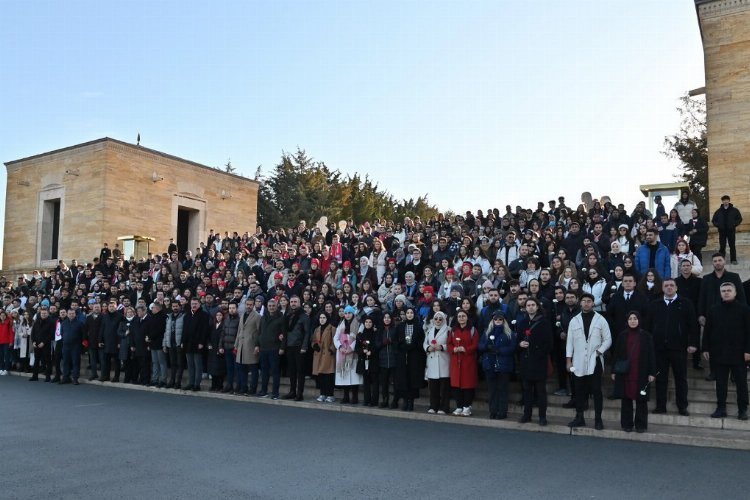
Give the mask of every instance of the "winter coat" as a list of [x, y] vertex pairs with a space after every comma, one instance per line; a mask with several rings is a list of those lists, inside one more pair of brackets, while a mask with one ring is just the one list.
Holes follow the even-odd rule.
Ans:
[[239, 321], [236, 338], [234, 344], [234, 348], [237, 349], [235, 356], [236, 363], [246, 365], [258, 364], [259, 360], [259, 356], [254, 350], [257, 344], [257, 340], [260, 331], [261, 315], [254, 309], [240, 316]]
[[113, 313], [102, 314], [100, 330], [100, 342], [103, 346], [105, 354], [117, 354], [118, 352], [120, 342], [120, 338], [118, 333], [120, 324], [123, 319], [122, 315], [118, 310]]
[[256, 345], [262, 350], [280, 350], [284, 348], [286, 335], [286, 319], [282, 313], [278, 311], [273, 314], [267, 312], [262, 318], [260, 324], [260, 330], [256, 340]]
[[[430, 379], [449, 378], [450, 362], [450, 355], [448, 351], [448, 345], [449, 327], [444, 322], [442, 327], [438, 329], [434, 326], [429, 327], [425, 333], [425, 337], [422, 346], [426, 353], [426, 369], [425, 378]], [[436, 351], [428, 351], [432, 347], [440, 349]]]
[[66, 318], [61, 323], [61, 330], [63, 345], [68, 346], [80, 346], [84, 337], [84, 324], [77, 319], [70, 320]]
[[721, 205], [715, 212], [712, 218], [712, 224], [721, 231], [733, 231], [742, 221], [742, 217], [740, 212], [731, 202], [726, 210]]
[[604, 367], [604, 353], [611, 347], [611, 335], [608, 323], [603, 316], [595, 312], [590, 326], [588, 340], [585, 335], [584, 322], [581, 313], [574, 317], [568, 326], [566, 349], [566, 357], [572, 358], [572, 366], [576, 369], [574, 375], [579, 377], [593, 374], [596, 367], [597, 357]]
[[[338, 350], [335, 375], [335, 384], [338, 386], [346, 386], [359, 385], [363, 383], [363, 378], [361, 374], [358, 374], [356, 368], [358, 360], [357, 347], [357, 334], [359, 326], [356, 319], [352, 319], [348, 329], [345, 320], [341, 321], [336, 329], [333, 341], [337, 352]], [[352, 351], [345, 354], [340, 352], [344, 344], [344, 338], [348, 338], [349, 347]], [[343, 362], [339, 362], [339, 353], [344, 360]]]
[[211, 323], [208, 343], [207, 364], [207, 372], [212, 376], [224, 376], [226, 372], [225, 354], [218, 351], [222, 346], [221, 340], [224, 333], [224, 321], [217, 326], [213, 320]]
[[645, 323], [645, 329], [651, 333], [655, 349], [660, 352], [666, 350], [670, 351], [685, 352], [689, 346], [698, 347], [700, 334], [694, 306], [691, 301], [678, 295], [668, 306], [664, 299], [655, 300], [650, 304]]
[[[377, 340], [379, 336], [379, 332], [374, 329], [362, 329], [357, 336], [357, 352], [358, 356], [357, 369], [357, 373], [364, 374], [370, 372], [377, 372], [379, 367]], [[370, 351], [369, 357], [364, 351]]]
[[336, 361], [336, 349], [333, 342], [333, 338], [335, 333], [335, 329], [333, 325], [329, 324], [324, 327], [319, 326], [315, 330], [312, 337], [313, 355], [313, 360], [312, 371], [313, 375], [331, 374], [335, 373]]
[[406, 332], [407, 321], [402, 321], [397, 328], [397, 344], [398, 348], [397, 367], [395, 381], [395, 386], [397, 391], [403, 393], [410, 390], [417, 390], [423, 386], [424, 382], [426, 356], [423, 346], [425, 335], [419, 320], [416, 318], [412, 321], [413, 331], [410, 339], [407, 341]]
[[95, 317], [93, 313], [88, 315], [85, 321], [84, 334], [85, 338], [88, 340], [90, 348], [97, 349], [100, 341], [100, 334], [101, 328], [102, 316], [100, 313]]
[[710, 353], [710, 362], [728, 365], [745, 365], [744, 353], [750, 353], [750, 308], [738, 299], [731, 302], [721, 302], [709, 310], [703, 334], [703, 351]]
[[183, 350], [185, 353], [192, 354], [202, 353], [208, 343], [210, 332], [209, 315], [200, 308], [195, 312], [189, 311], [185, 313], [183, 320], [183, 334], [182, 338]]
[[553, 344], [553, 339], [551, 323], [541, 314], [537, 314], [533, 320], [517, 337], [517, 342], [528, 341], [530, 345], [526, 348], [519, 348], [520, 368], [519, 372], [522, 380], [532, 381], [545, 380], [547, 376], [549, 357]]
[[149, 349], [158, 351], [163, 348], [164, 338], [166, 327], [167, 316], [165, 312], [160, 310], [159, 313], [148, 315], [148, 321], [146, 327], [146, 336], [148, 340]]
[[392, 324], [387, 328], [383, 328], [379, 330], [375, 341], [378, 354], [379, 366], [381, 368], [393, 369], [396, 365], [397, 353], [397, 333], [396, 329]]
[[[184, 313], [180, 312], [176, 316], [172, 313], [168, 313], [163, 343], [163, 347], [170, 348], [179, 348], [182, 343], [182, 336], [184, 320]], [[175, 338], [174, 347], [172, 344], [172, 336], [173, 332]]]
[[126, 317], [123, 317], [118, 327], [117, 334], [119, 341], [118, 359], [123, 360], [128, 360], [130, 348], [132, 344], [132, 340], [133, 326], [137, 319], [137, 316], [133, 316], [130, 320]]
[[11, 345], [14, 343], [15, 337], [13, 326], [13, 320], [8, 316], [4, 322], [0, 322], [0, 344], [6, 344]]
[[231, 351], [234, 347], [240, 321], [239, 315], [231, 316], [233, 315], [228, 314], [223, 321], [222, 335], [219, 341], [218, 347], [226, 350], [224, 351]]
[[[664, 244], [657, 242], [658, 247], [655, 260], [655, 270], [662, 279], [671, 276], [671, 266], [670, 253], [668, 249]], [[637, 250], [634, 258], [636, 270], [640, 276], [644, 274], [649, 270], [650, 256], [649, 244], [642, 244]]]
[[[709, 227], [706, 221], [699, 217], [699, 218], [690, 220], [685, 227], [686, 234], [689, 235], [691, 247], [692, 245], [700, 247], [706, 246]], [[691, 230], [696, 230], [696, 234], [690, 234]]]
[[[469, 325], [462, 330], [457, 324], [449, 334], [448, 343], [448, 351], [450, 355], [450, 370], [451, 386], [463, 389], [475, 389], [478, 384], [477, 353], [480, 337], [478, 330]], [[456, 347], [462, 347], [466, 349], [466, 352], [455, 353]]]
[[19, 321], [14, 324], [15, 336], [15, 340], [14, 344], [19, 351], [19, 357], [23, 359], [29, 357], [28, 354], [30, 351], [30, 338], [32, 327], [31, 325], [24, 325]]
[[594, 311], [601, 312], [606, 309], [603, 300], [604, 295], [607, 289], [607, 281], [601, 276], [593, 285], [587, 280], [582, 283], [582, 291], [585, 293], [589, 293], [594, 296]]
[[691, 220], [692, 216], [692, 210], [698, 208], [696, 203], [692, 200], [688, 199], [688, 200], [684, 202], [681, 200], [674, 205], [674, 209], [677, 210], [679, 217], [683, 224], [687, 224]]
[[[638, 366], [629, 365], [629, 370], [638, 370], [638, 387], [647, 387], [649, 376], [655, 376], [657, 371], [655, 352], [652, 337], [647, 331], [639, 330], [640, 336], [639, 359]], [[621, 332], [618, 336], [613, 355], [613, 363], [630, 358], [627, 351], [628, 329]], [[623, 399], [625, 390], [624, 375], [615, 375], [614, 388], [614, 396], [619, 399]], [[648, 401], [649, 397], [648, 387], [645, 397], [639, 393], [638, 400]]]
[[56, 323], [56, 319], [49, 316], [45, 319], [42, 319], [40, 315], [34, 322], [32, 326], [31, 336], [32, 342], [37, 344], [44, 343], [45, 347], [50, 345], [54, 338]]
[[502, 328], [495, 328], [489, 334], [485, 333], [480, 337], [478, 348], [481, 354], [482, 369], [487, 372], [502, 373], [513, 373], [515, 370], [515, 353], [517, 349], [517, 334], [512, 331], [510, 336], [506, 335]]

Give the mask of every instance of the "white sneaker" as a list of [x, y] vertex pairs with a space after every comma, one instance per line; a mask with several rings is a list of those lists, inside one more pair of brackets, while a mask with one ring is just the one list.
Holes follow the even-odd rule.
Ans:
[[428, 409], [427, 413], [430, 414], [434, 414], [437, 412], [433, 409]]
[[320, 395], [317, 399], [318, 402], [324, 402], [326, 399], [326, 397], [322, 395]]
[[7, 371], [5, 370], [0, 370], [0, 375], [4, 376], [7, 375]]
[[459, 407], [452, 413], [454, 416], [458, 416], [462, 415], [463, 411], [464, 410], [460, 407]]
[[444, 411], [440, 410], [436, 413], [439, 415], [446, 415], [446, 413]]
[[461, 415], [466, 417], [472, 415], [471, 409], [470, 405], [469, 407], [464, 407]]
[[329, 396], [330, 397], [326, 397], [325, 402], [328, 403], [334, 403], [335, 401], [335, 397]]

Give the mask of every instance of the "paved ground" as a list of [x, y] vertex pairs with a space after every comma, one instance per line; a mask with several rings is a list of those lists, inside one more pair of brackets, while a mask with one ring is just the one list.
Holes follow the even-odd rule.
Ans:
[[537, 498], [541, 499], [622, 498], [747, 498], [750, 481], [747, 474], [748, 452], [639, 443], [491, 429], [211, 399], [84, 385], [76, 387], [27, 382], [22, 377], [1, 377], [0, 382], [0, 445], [3, 457], [0, 487], [2, 499], [31, 498], [247, 498], [251, 499], [346, 498]]

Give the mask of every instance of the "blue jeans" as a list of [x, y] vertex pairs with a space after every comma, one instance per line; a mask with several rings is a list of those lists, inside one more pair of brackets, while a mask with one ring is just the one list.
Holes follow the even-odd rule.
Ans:
[[268, 383], [270, 375], [273, 375], [272, 396], [277, 397], [279, 396], [280, 379], [280, 356], [277, 349], [266, 349], [260, 351], [261, 391], [262, 394], [267, 394]]
[[12, 353], [13, 353], [11, 344], [0, 344], [0, 370], [11, 370], [12, 364]]
[[[235, 365], [238, 380], [237, 383], [239, 392], [248, 392], [254, 395], [257, 391], [259, 368], [258, 364], [253, 364], [247, 365], [236, 363]], [[250, 373], [250, 385], [248, 389], [248, 369]]]
[[234, 384], [235, 368], [235, 356], [231, 349], [227, 351], [225, 348], [224, 360], [225, 358], [226, 369], [225, 386], [231, 389]]
[[79, 379], [81, 356], [81, 345], [77, 343], [69, 345], [62, 344], [63, 374], [63, 378], [70, 378], [72, 373], [72, 379]]
[[188, 386], [199, 388], [201, 383], [203, 371], [203, 357], [202, 353], [186, 353], [189, 374], [188, 381]]
[[152, 371], [150, 380], [152, 384], [161, 383], [166, 384], [168, 369], [167, 365], [166, 354], [160, 349], [151, 350], [151, 357]]

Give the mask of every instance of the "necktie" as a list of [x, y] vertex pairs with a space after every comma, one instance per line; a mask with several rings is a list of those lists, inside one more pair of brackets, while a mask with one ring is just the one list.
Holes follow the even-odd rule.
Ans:
[[630, 292], [629, 292], [625, 294], [625, 300], [628, 301], [630, 300]]
[[671, 304], [674, 299], [667, 299], [667, 304], [668, 306], [671, 305]]

